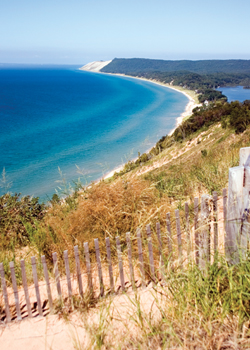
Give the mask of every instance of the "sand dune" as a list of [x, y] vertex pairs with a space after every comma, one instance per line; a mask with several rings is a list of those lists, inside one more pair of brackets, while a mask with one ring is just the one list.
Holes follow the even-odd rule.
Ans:
[[91, 62], [87, 64], [80, 68], [80, 70], [90, 71], [94, 72], [98, 72], [112, 61], [110, 60], [108, 61], [97, 61]]

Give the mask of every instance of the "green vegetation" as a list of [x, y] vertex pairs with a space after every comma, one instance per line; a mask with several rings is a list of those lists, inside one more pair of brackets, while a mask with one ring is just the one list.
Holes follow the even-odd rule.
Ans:
[[199, 60], [195, 61], [187, 60], [178, 60], [180, 61], [168, 60], [142, 59], [141, 58], [125, 59], [120, 59], [116, 58], [101, 70], [103, 72], [116, 73], [120, 73], [127, 74], [141, 72], [169, 72], [186, 71], [204, 74], [208, 74], [220, 72], [227, 73], [240, 73], [238, 74], [250, 73], [250, 60]]
[[125, 307], [120, 311], [119, 306], [119, 299], [110, 304], [106, 301], [101, 304], [98, 320], [94, 323], [89, 320], [84, 319], [84, 324], [90, 336], [88, 344], [78, 344], [78, 349], [86, 348], [91, 349], [202, 349], [248, 349], [250, 344], [250, 330], [249, 326], [250, 308], [249, 298], [250, 280], [249, 276], [250, 270], [250, 260], [245, 261], [236, 266], [229, 267], [223, 258], [220, 258], [219, 264], [214, 264], [209, 267], [206, 275], [194, 265], [189, 265], [185, 268], [170, 268], [170, 264], [166, 263], [165, 285], [157, 286], [153, 290], [123, 297], [122, 303]]
[[201, 103], [207, 100], [209, 101], [222, 100], [227, 101], [226, 97], [221, 92], [214, 90], [221, 86], [231, 86], [242, 85], [246, 87], [250, 85], [250, 60], [213, 60], [191, 61], [172, 61], [141, 59], [114, 59], [113, 61], [102, 69], [102, 72], [126, 74], [127, 75], [136, 76], [152, 80], [156, 80], [166, 84], [171, 84], [177, 86], [181, 86], [187, 89], [196, 91], [199, 95], [199, 100]]

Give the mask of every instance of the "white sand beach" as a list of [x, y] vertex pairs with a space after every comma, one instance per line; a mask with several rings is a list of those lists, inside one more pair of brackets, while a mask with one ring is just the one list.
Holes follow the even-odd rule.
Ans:
[[[185, 110], [176, 120], [176, 125], [174, 129], [170, 131], [168, 135], [171, 135], [178, 126], [182, 123], [183, 119], [192, 115], [192, 110], [198, 106], [200, 106], [188, 92], [187, 90], [184, 91], [179, 89], [178, 87], [173, 86], [169, 84], [165, 84], [159, 81], [155, 80], [151, 80], [139, 77], [136, 77], [123, 74], [106, 73], [102, 73], [100, 70], [111, 62], [111, 60], [109, 61], [95, 61], [87, 64], [80, 68], [80, 70], [89, 71], [103, 74], [107, 74], [116, 75], [124, 77], [128, 77], [141, 80], [148, 81], [155, 84], [160, 85], [169, 89], [172, 89], [185, 95], [189, 100], [188, 104], [186, 106]], [[123, 164], [118, 167], [114, 169], [104, 176], [104, 180], [105, 179], [112, 177], [117, 171], [117, 173], [122, 170], [125, 164]], [[137, 158], [133, 159], [136, 160]]]

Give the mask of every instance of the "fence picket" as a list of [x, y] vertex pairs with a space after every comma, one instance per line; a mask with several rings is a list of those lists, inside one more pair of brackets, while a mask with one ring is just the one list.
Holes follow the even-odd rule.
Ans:
[[16, 278], [15, 273], [14, 263], [13, 261], [9, 263], [10, 268], [11, 272], [12, 285], [13, 287], [15, 303], [16, 306], [17, 318], [20, 322], [22, 319], [20, 308], [19, 296], [17, 286]]
[[182, 257], [182, 245], [181, 230], [180, 223], [179, 210], [177, 210], [179, 209], [175, 210], [176, 224], [177, 235], [178, 247], [178, 254], [180, 260]]
[[43, 267], [44, 274], [46, 285], [47, 294], [49, 302], [50, 311], [54, 310], [53, 309], [53, 301], [51, 291], [50, 282], [48, 272], [46, 260], [44, 254], [41, 258], [42, 263]]
[[200, 267], [204, 270], [209, 262], [210, 264], [210, 229], [209, 218], [210, 214], [209, 209], [208, 202], [210, 198], [208, 195], [202, 195], [201, 202], [201, 229], [200, 250]]
[[123, 267], [122, 256], [120, 241], [119, 236], [116, 237], [116, 242], [118, 258], [118, 262], [120, 278], [122, 291], [124, 292], [125, 290], [125, 283]]
[[155, 277], [155, 271], [154, 264], [153, 251], [152, 240], [151, 233], [151, 229], [150, 225], [147, 225], [146, 228], [148, 244], [149, 258], [150, 266], [150, 272], [151, 276], [150, 276], [153, 282], [156, 282]]
[[89, 291], [92, 295], [93, 291], [92, 275], [91, 268], [90, 256], [89, 251], [88, 242], [85, 242], [84, 245], [84, 249], [86, 265], [88, 280], [88, 285]]
[[106, 239], [107, 261], [108, 261], [109, 274], [110, 284], [111, 291], [113, 294], [115, 289], [114, 286], [114, 279], [113, 274], [112, 261], [111, 256], [110, 241], [108, 236]]
[[137, 239], [138, 247], [139, 261], [140, 271], [141, 273], [142, 285], [144, 289], [146, 286], [145, 277], [144, 264], [143, 257], [142, 246], [141, 237], [140, 228], [138, 228], [137, 231]]
[[23, 286], [25, 297], [26, 305], [28, 313], [28, 317], [32, 317], [31, 305], [30, 300], [28, 288], [26, 273], [25, 268], [25, 261], [22, 259], [20, 262], [21, 267], [22, 279]]
[[169, 254], [172, 254], [172, 239], [171, 226], [170, 217], [170, 213], [167, 213], [166, 216], [167, 233], [167, 237], [168, 249]]
[[224, 227], [224, 231], [226, 231], [226, 227], [227, 213], [227, 188], [224, 188], [223, 191], [223, 211]]
[[213, 194], [213, 222], [214, 240], [214, 259], [217, 259], [218, 253], [218, 195], [216, 191], [214, 191]]
[[71, 280], [69, 264], [68, 254], [68, 250], [65, 250], [64, 253], [64, 257], [65, 269], [67, 281], [68, 293], [69, 298], [72, 300], [72, 289]]
[[126, 234], [126, 238], [128, 253], [128, 257], [130, 273], [130, 277], [133, 290], [134, 288], [135, 290], [135, 283], [134, 270], [132, 260], [132, 252], [131, 243], [130, 234], [128, 231]]
[[6, 284], [5, 275], [3, 263], [0, 263], [0, 268], [1, 280], [1, 284], [4, 298], [5, 308], [6, 319], [6, 323], [10, 323], [11, 321], [11, 317], [9, 305], [9, 301], [8, 296]]
[[198, 223], [199, 205], [199, 198], [195, 197], [194, 200], [194, 234], [195, 258], [196, 264], [199, 265], [199, 238]]
[[36, 259], [33, 255], [33, 257], [31, 257], [32, 271], [33, 275], [33, 279], [35, 287], [36, 297], [37, 301], [38, 311], [40, 316], [43, 316], [43, 314], [41, 302], [39, 287], [37, 272], [36, 265]]
[[78, 283], [79, 293], [82, 298], [83, 296], [83, 289], [82, 278], [80, 264], [79, 253], [78, 246], [74, 246], [74, 251], [76, 266], [77, 279]]
[[162, 249], [162, 243], [160, 227], [160, 223], [158, 221], [156, 224], [156, 229], [158, 241], [159, 252], [160, 260], [160, 270], [161, 278], [164, 279], [164, 263]]
[[188, 258], [190, 258], [191, 248], [191, 242], [190, 231], [189, 214], [189, 206], [187, 202], [185, 202], [185, 211], [186, 227], [187, 243], [187, 252]]
[[57, 290], [59, 299], [62, 300], [62, 293], [60, 281], [60, 277], [58, 267], [57, 253], [55, 251], [52, 255], [53, 259], [54, 271], [55, 278]]
[[100, 255], [99, 244], [98, 239], [94, 239], [95, 248], [97, 264], [98, 266], [98, 272], [100, 287], [100, 295], [103, 296], [104, 294], [104, 287], [102, 271]]

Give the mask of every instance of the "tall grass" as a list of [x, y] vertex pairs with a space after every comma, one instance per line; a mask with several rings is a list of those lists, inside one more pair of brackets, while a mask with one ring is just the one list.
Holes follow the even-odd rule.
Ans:
[[[145, 292], [138, 292], [134, 295], [126, 295], [126, 308], [119, 310], [119, 301], [114, 300], [114, 307], [107, 306], [106, 313], [102, 311], [99, 315], [105, 314], [105, 318], [99, 319], [92, 329], [87, 328], [91, 336], [90, 341], [93, 349], [212, 349], [248, 349], [250, 344], [250, 258], [235, 266], [229, 266], [222, 255], [216, 263], [208, 267], [206, 275], [194, 264], [189, 264], [186, 268], [168, 269], [165, 276], [165, 284], [160, 287], [159, 283], [153, 290]], [[104, 321], [109, 321], [109, 329], [103, 338], [101, 343], [94, 343], [93, 329], [100, 329]], [[151, 303], [147, 307], [147, 302], [151, 297]], [[145, 296], [143, 298], [143, 293], [151, 293]]]

